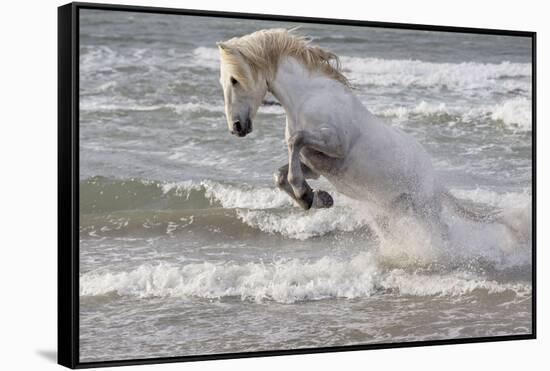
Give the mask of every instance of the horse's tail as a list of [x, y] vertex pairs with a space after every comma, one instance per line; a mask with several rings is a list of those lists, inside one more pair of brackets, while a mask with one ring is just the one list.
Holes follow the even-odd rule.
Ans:
[[461, 200], [457, 198], [449, 192], [446, 191], [442, 193], [445, 204], [449, 206], [460, 216], [475, 222], [484, 223], [490, 223], [498, 221], [498, 212], [477, 206], [472, 203], [470, 207], [463, 205], [467, 202]]
[[495, 208], [490, 208], [464, 200], [460, 200], [447, 191], [442, 193], [445, 204], [450, 206], [459, 216], [472, 221], [480, 223], [498, 223], [506, 227], [509, 232], [519, 240], [528, 240], [531, 235], [531, 231], [532, 209], [530, 205], [524, 208], [517, 208], [506, 210], [502, 210]]

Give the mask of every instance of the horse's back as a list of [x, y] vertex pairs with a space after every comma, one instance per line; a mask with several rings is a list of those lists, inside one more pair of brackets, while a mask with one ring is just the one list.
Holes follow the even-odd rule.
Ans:
[[321, 166], [319, 159], [312, 158], [308, 161], [308, 154], [304, 153], [305, 160], [330, 181], [340, 192], [357, 199], [375, 199], [380, 202], [390, 202], [405, 192], [420, 202], [435, 196], [437, 187], [430, 157], [421, 144], [409, 134], [382, 121], [368, 110], [351, 91], [335, 81], [327, 82], [322, 94], [314, 92], [303, 100], [294, 130], [307, 130], [316, 131], [329, 126], [347, 150], [345, 158], [337, 161], [331, 161], [331, 166]]
[[390, 202], [404, 193], [409, 194], [421, 204], [437, 194], [437, 185], [430, 157], [425, 149], [415, 138], [401, 130], [383, 122], [371, 113], [358, 100], [351, 104], [352, 109], [346, 114], [349, 118], [339, 122], [340, 134], [346, 137], [350, 145], [348, 153], [339, 173], [337, 183], [354, 183], [356, 198], [376, 198], [382, 202]]

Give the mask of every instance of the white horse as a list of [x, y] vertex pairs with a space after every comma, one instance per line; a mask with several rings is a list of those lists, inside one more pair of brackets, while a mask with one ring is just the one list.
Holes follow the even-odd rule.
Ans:
[[337, 56], [284, 29], [272, 29], [260, 31], [241, 37], [218, 43], [221, 61], [220, 82], [223, 88], [227, 123], [231, 133], [243, 138], [253, 130], [252, 122], [267, 92], [277, 98], [286, 112], [286, 139], [290, 161], [274, 174], [277, 185], [305, 209], [330, 207], [333, 203], [332, 197], [325, 191], [312, 189], [305, 180], [323, 176], [340, 192], [352, 198], [369, 201], [385, 208], [404, 207], [432, 220], [439, 219], [442, 199], [451, 197], [438, 182], [429, 156], [425, 150], [414, 138], [400, 130], [384, 123], [368, 111], [355, 95], [346, 77], [341, 73]]

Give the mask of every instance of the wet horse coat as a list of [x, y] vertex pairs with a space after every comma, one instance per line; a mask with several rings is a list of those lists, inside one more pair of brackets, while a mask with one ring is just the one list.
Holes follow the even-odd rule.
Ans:
[[340, 192], [352, 198], [372, 202], [384, 207], [394, 207], [396, 203], [405, 202], [422, 216], [438, 216], [443, 191], [436, 179], [429, 155], [414, 138], [398, 129], [385, 124], [367, 110], [355, 95], [349, 84], [340, 72], [336, 56], [317, 47], [311, 46], [308, 41], [282, 29], [261, 31], [219, 44], [221, 55], [221, 69], [220, 82], [224, 90], [226, 115], [230, 132], [239, 136], [246, 136], [252, 129], [252, 122], [262, 100], [269, 91], [277, 98], [286, 112], [286, 140], [288, 147], [288, 164], [280, 168], [275, 174], [276, 183], [305, 209], [332, 206], [332, 198], [326, 191], [312, 189], [305, 179], [323, 176]]

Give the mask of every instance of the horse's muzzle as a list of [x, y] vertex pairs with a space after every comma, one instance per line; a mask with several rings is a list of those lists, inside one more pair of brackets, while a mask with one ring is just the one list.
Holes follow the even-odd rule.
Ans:
[[250, 119], [247, 119], [244, 123], [244, 124], [240, 121], [236, 121], [233, 123], [233, 127], [230, 133], [239, 137], [243, 137], [250, 133], [252, 130], [252, 123]]

